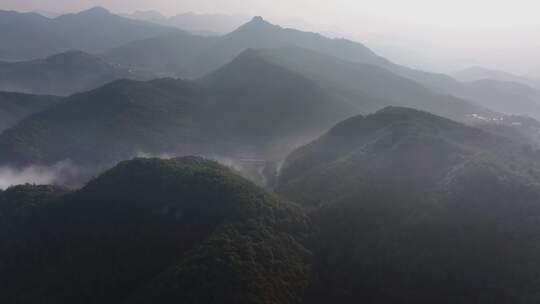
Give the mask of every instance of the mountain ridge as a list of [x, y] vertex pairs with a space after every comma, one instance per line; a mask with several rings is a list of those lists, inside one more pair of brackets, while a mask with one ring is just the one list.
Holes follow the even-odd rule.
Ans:
[[33, 13], [24, 13], [0, 11], [0, 38], [4, 43], [1, 48], [0, 59], [12, 61], [29, 60], [44, 57], [74, 49], [92, 53], [102, 52], [131, 41], [158, 36], [174, 34], [180, 32], [180, 30], [129, 19], [115, 15], [102, 8], [95, 8], [74, 14], [63, 15], [55, 18], [49, 18]]

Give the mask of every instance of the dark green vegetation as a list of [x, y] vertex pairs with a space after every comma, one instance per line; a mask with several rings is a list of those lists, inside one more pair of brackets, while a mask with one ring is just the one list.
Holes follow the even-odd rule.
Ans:
[[277, 189], [279, 193], [302, 204], [309, 211], [314, 225], [319, 229], [313, 249], [317, 279], [308, 303], [532, 303], [539, 300], [536, 288], [540, 266], [540, 246], [536, 243], [540, 233], [540, 172], [538, 152], [518, 143], [423, 112], [410, 109], [391, 107], [368, 116], [354, 117], [339, 124], [319, 139], [291, 154], [283, 168]]
[[70, 51], [41, 59], [22, 62], [0, 62], [0, 90], [36, 94], [67, 95], [96, 88], [114, 80], [122, 78], [138, 78], [135, 74], [107, 63], [98, 57], [78, 51]]
[[15, 127], [6, 131], [1, 135], [0, 156], [4, 164], [34, 164], [38, 163], [49, 164], [68, 159], [82, 164], [115, 161], [131, 157], [138, 152], [156, 154], [175, 151], [180, 148], [187, 153], [200, 153], [202, 148], [206, 144], [200, 133], [204, 129], [198, 126], [204, 122], [196, 116], [205, 105], [205, 95], [196, 84], [180, 81], [164, 79], [147, 82], [140, 82], [128, 80], [119, 80], [92, 91], [71, 96], [52, 107], [29, 117], [21, 122]]
[[287, 202], [265, 191], [219, 164], [195, 156], [169, 160], [139, 159], [123, 162], [75, 192], [52, 186], [17, 186], [0, 193], [0, 299], [1, 303], [150, 303], [487, 303], [534, 303], [538, 301], [537, 274], [540, 269], [540, 220], [539, 152], [523, 144], [428, 113], [406, 108], [390, 107], [368, 116], [357, 116], [341, 122], [320, 138], [292, 153], [281, 171], [276, 189], [279, 194], [298, 203]]
[[41, 111], [59, 101], [61, 98], [50, 96], [42, 96], [13, 93], [0, 92], [0, 132], [14, 125], [19, 121], [29, 115]]
[[219, 164], [194, 157], [187, 157], [172, 160], [138, 159], [122, 163], [91, 182], [79, 191], [66, 193], [61, 189], [43, 186], [24, 186], [12, 188], [0, 193], [0, 233], [9, 232], [8, 238], [1, 238], [0, 267], [2, 274], [0, 278], [0, 302], [5, 303], [150, 303], [300, 303], [310, 278], [309, 252], [302, 245], [310, 230], [308, 220], [296, 207], [285, 203]]
[[26, 60], [46, 57], [55, 54], [71, 50], [81, 50], [87, 52], [102, 52], [132, 41], [158, 36], [175, 34], [182, 31], [176, 29], [136, 20], [125, 18], [112, 14], [99, 6], [76, 14], [69, 14], [50, 19], [34, 13], [21, 13], [9, 11], [0, 11], [0, 53], [0, 60]]

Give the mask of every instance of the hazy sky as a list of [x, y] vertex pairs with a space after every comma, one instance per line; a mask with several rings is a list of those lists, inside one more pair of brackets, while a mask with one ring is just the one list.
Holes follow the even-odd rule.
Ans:
[[266, 15], [284, 17], [302, 17], [312, 22], [322, 18], [348, 21], [360, 17], [369, 16], [399, 22], [405, 21], [448, 26], [513, 26], [527, 24], [533, 24], [540, 25], [540, 1], [535, 0], [382, 0], [242, 0], [89, 0], [0, 0], [0, 7], [6, 9], [27, 10], [74, 11], [97, 5], [102, 5], [119, 12], [127, 12], [138, 10], [156, 9], [163, 13], [172, 14], [187, 11], [208, 12], [213, 13], [217, 12]]
[[23, 11], [40, 10], [55, 12], [72, 12], [99, 5], [118, 13], [132, 12], [136, 10], [156, 10], [166, 15], [171, 15], [191, 11], [202, 13], [220, 13], [250, 15], [261, 15], [275, 21], [296, 20], [305, 25], [304, 29], [338, 33], [361, 40], [388, 56], [396, 55], [396, 60], [416, 60], [416, 66], [444, 70], [456, 69], [473, 64], [486, 65], [493, 68], [501, 68], [521, 73], [539, 69], [540, 65], [540, 11], [540, 0], [272, 0], [7, 0], [0, 0], [0, 9], [10, 9]]

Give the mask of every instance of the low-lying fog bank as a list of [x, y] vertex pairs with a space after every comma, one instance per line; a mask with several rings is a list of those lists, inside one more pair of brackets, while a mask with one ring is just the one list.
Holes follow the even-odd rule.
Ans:
[[[74, 189], [82, 186], [90, 180], [115, 165], [116, 163], [91, 166], [83, 166], [66, 160], [50, 166], [34, 165], [21, 168], [12, 167], [8, 166], [0, 167], [0, 190], [2, 190], [16, 185], [27, 184], [51, 184], [63, 186]], [[235, 157], [229, 157], [214, 155], [198, 155], [205, 158], [216, 161], [239, 172], [243, 176], [262, 186], [272, 186], [275, 181], [281, 161], [268, 160], [254, 156], [250, 157], [239, 156]], [[133, 157], [169, 159], [184, 156], [165, 153], [157, 155], [142, 153], [138, 153]]]

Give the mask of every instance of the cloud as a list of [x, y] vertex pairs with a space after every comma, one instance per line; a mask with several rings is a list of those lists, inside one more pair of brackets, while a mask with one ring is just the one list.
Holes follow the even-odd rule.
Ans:
[[88, 179], [91, 174], [91, 170], [75, 165], [69, 161], [63, 161], [50, 166], [29, 166], [21, 169], [10, 167], [0, 167], [0, 189], [5, 189], [11, 186], [22, 184], [55, 184], [74, 187], [79, 186], [83, 181]]

